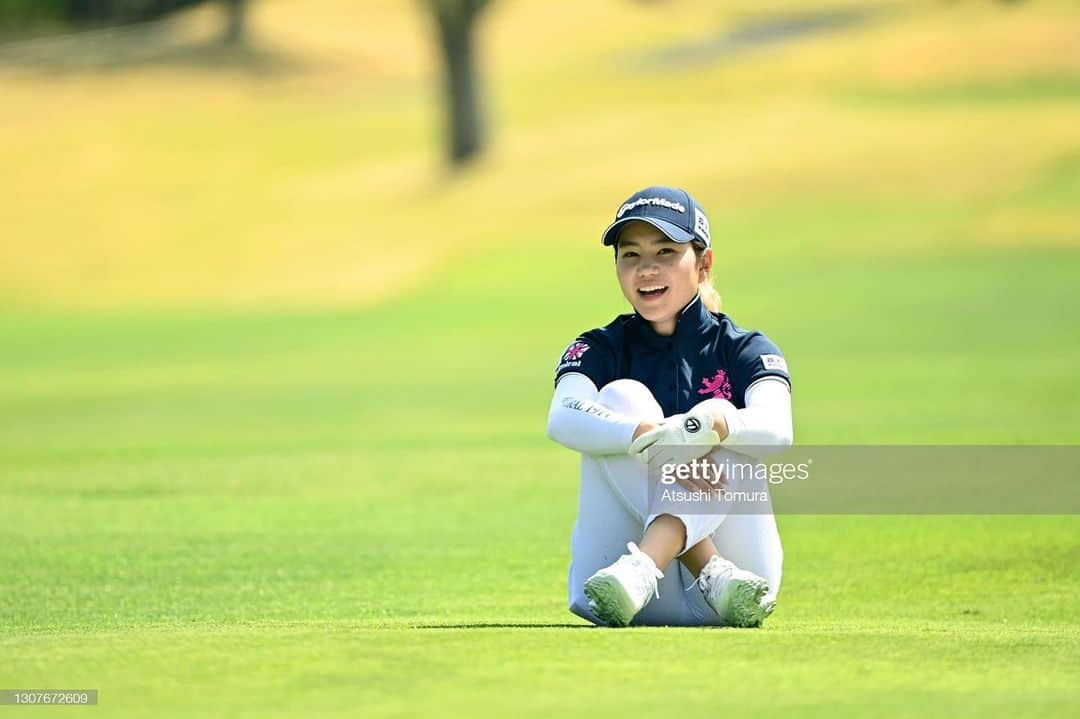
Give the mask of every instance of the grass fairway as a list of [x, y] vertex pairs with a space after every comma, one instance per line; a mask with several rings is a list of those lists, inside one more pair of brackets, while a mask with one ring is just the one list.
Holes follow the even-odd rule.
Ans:
[[[576, 487], [575, 458], [542, 438], [552, 353], [576, 309], [545, 306], [540, 294], [485, 302], [464, 272], [441, 293], [371, 311], [266, 315], [180, 312], [54, 315], [6, 319], [1, 435], [4, 457], [0, 673], [11, 686], [97, 686], [109, 715], [178, 712], [392, 716], [421, 713], [549, 715], [559, 710], [618, 716], [647, 709], [711, 711], [716, 701], [754, 711], [815, 715], [1069, 715], [1077, 708], [1079, 546], [1076, 517], [779, 517], [787, 564], [780, 607], [765, 630], [592, 630], [565, 610], [565, 574]], [[946, 344], [954, 328], [929, 312], [922, 321], [861, 337], [845, 373], [850, 392], [836, 399], [828, 348], [792, 325], [777, 333], [797, 358], [799, 425], [819, 441], [1035, 440], [1053, 431], [1062, 403], [1022, 403], [1028, 426], [1008, 429], [995, 420], [978, 386], [919, 421], [919, 398], [903, 399], [873, 366], [900, 375], [932, 396], [965, 372], [992, 376], [1021, 358], [955, 350], [944, 360], [914, 352], [893, 364], [881, 358], [879, 342]], [[979, 301], [987, 278], [1009, 276], [1022, 303], [1001, 303], [1000, 314], [1019, 323], [1040, 303], [1064, 300], [1053, 288], [1079, 269], [1066, 255], [1009, 275], [1006, 257], [958, 274], [930, 262], [902, 271], [933, 296], [955, 303]], [[1062, 372], [1080, 357], [1075, 335], [1044, 329], [1050, 334], [1025, 350], [1062, 356]], [[867, 305], [887, 305], [892, 274], [864, 266]], [[1055, 395], [1049, 369], [1021, 386], [1035, 398]], [[512, 392], [487, 393], [475, 377], [487, 375]], [[430, 325], [433, 308], [468, 321]], [[989, 325], [970, 341], [990, 343], [996, 335]], [[746, 306], [765, 308], [768, 298], [750, 295]], [[834, 300], [818, 297], [806, 309], [825, 308]]]
[[[1080, 710], [1080, 524], [1075, 516], [779, 516], [786, 563], [779, 607], [764, 629], [592, 629], [566, 611], [566, 574], [578, 459], [543, 437], [555, 359], [572, 336], [624, 310], [598, 233], [621, 196], [656, 179], [690, 186], [710, 211], [725, 307], [740, 324], [767, 329], [791, 363], [798, 443], [1077, 444], [1080, 424], [1080, 294], [1080, 57], [1075, 41], [1080, 18], [1073, 3], [900, 3], [876, 22], [670, 73], [647, 65], [660, 49], [693, 46], [779, 4], [594, 3], [497, 3], [485, 29], [497, 140], [486, 160], [450, 183], [436, 166], [430, 60], [417, 4], [325, 2], [302, 18], [295, 3], [267, 0], [254, 6], [265, 57], [220, 58], [221, 67], [190, 62], [198, 48], [87, 71], [32, 72], [0, 50], [0, 73], [17, 112], [0, 115], [6, 161], [1, 164], [0, 289], [0, 688], [97, 688], [107, 716], [210, 715], [512, 716], [760, 713], [767, 716], [1075, 716]], [[643, 81], [702, 104], [696, 114], [632, 102]], [[536, 32], [553, 7], [565, 23], [557, 41]]]

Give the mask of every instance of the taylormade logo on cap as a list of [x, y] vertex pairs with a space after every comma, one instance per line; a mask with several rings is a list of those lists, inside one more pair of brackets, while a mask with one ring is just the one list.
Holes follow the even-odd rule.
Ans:
[[683, 243], [696, 242], [707, 247], [711, 246], [709, 222], [700, 204], [686, 191], [680, 188], [661, 185], [654, 185], [640, 190], [632, 195], [619, 206], [614, 220], [602, 234], [603, 245], [616, 246], [622, 227], [633, 221], [642, 221], [652, 225], [674, 242]]
[[641, 198], [634, 201], [623, 204], [619, 209], [616, 215], [616, 219], [620, 218], [627, 212], [637, 207], [645, 205], [651, 205], [665, 207], [681, 213], [685, 212], [687, 208], [683, 205], [660, 197], [652, 197], [648, 198]]

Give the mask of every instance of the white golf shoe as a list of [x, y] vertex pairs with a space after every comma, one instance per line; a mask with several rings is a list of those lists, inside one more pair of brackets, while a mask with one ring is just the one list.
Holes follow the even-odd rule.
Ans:
[[762, 598], [769, 590], [767, 581], [754, 573], [740, 569], [731, 562], [715, 555], [700, 572], [697, 582], [706, 601], [720, 617], [724, 625], [735, 627], [760, 627], [766, 617], [772, 613], [775, 605], [775, 599], [763, 603]]
[[585, 582], [584, 591], [589, 600], [589, 605], [595, 615], [608, 626], [619, 627], [627, 626], [633, 618], [648, 602], [654, 595], [658, 596], [657, 580], [664, 576], [650, 557], [642, 552], [634, 542], [627, 542], [628, 554], [622, 555], [615, 563], [596, 572]]

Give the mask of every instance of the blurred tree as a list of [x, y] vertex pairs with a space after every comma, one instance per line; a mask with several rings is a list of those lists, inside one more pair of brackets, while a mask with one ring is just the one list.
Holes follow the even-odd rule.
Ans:
[[[64, 24], [78, 26], [133, 23], [157, 19], [175, 11], [211, 1], [207, 0], [0, 0], [0, 27], [16, 28], [47, 24]], [[235, 43], [242, 42], [245, 37], [247, 7], [250, 0], [223, 0], [226, 7], [227, 21], [224, 36], [227, 42]]]
[[199, 4], [207, 0], [39, 0], [44, 3], [60, 6], [63, 16], [72, 23], [115, 24], [145, 21], [162, 17], [174, 11]]
[[16, 28], [30, 25], [60, 21], [64, 19], [64, 9], [60, 3], [37, 0], [0, 0], [0, 28]]
[[490, 0], [425, 0], [436, 21], [438, 38], [443, 61], [444, 87], [449, 158], [454, 166], [462, 166], [481, 152], [486, 142], [486, 129], [481, 105], [476, 66], [474, 40], [476, 20]]
[[248, 0], [225, 0], [227, 13], [227, 24], [224, 38], [226, 43], [235, 45], [244, 43], [246, 36], [246, 20]]

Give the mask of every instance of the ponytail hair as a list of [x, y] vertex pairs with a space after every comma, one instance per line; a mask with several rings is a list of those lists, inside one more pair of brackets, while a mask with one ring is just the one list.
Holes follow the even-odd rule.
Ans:
[[[703, 306], [711, 312], [720, 313], [722, 310], [722, 298], [713, 285], [710, 268], [706, 273], [706, 277], [699, 285], [699, 293]], [[704, 254], [706, 248], [698, 242], [694, 241], [693, 246], [699, 262]]]

